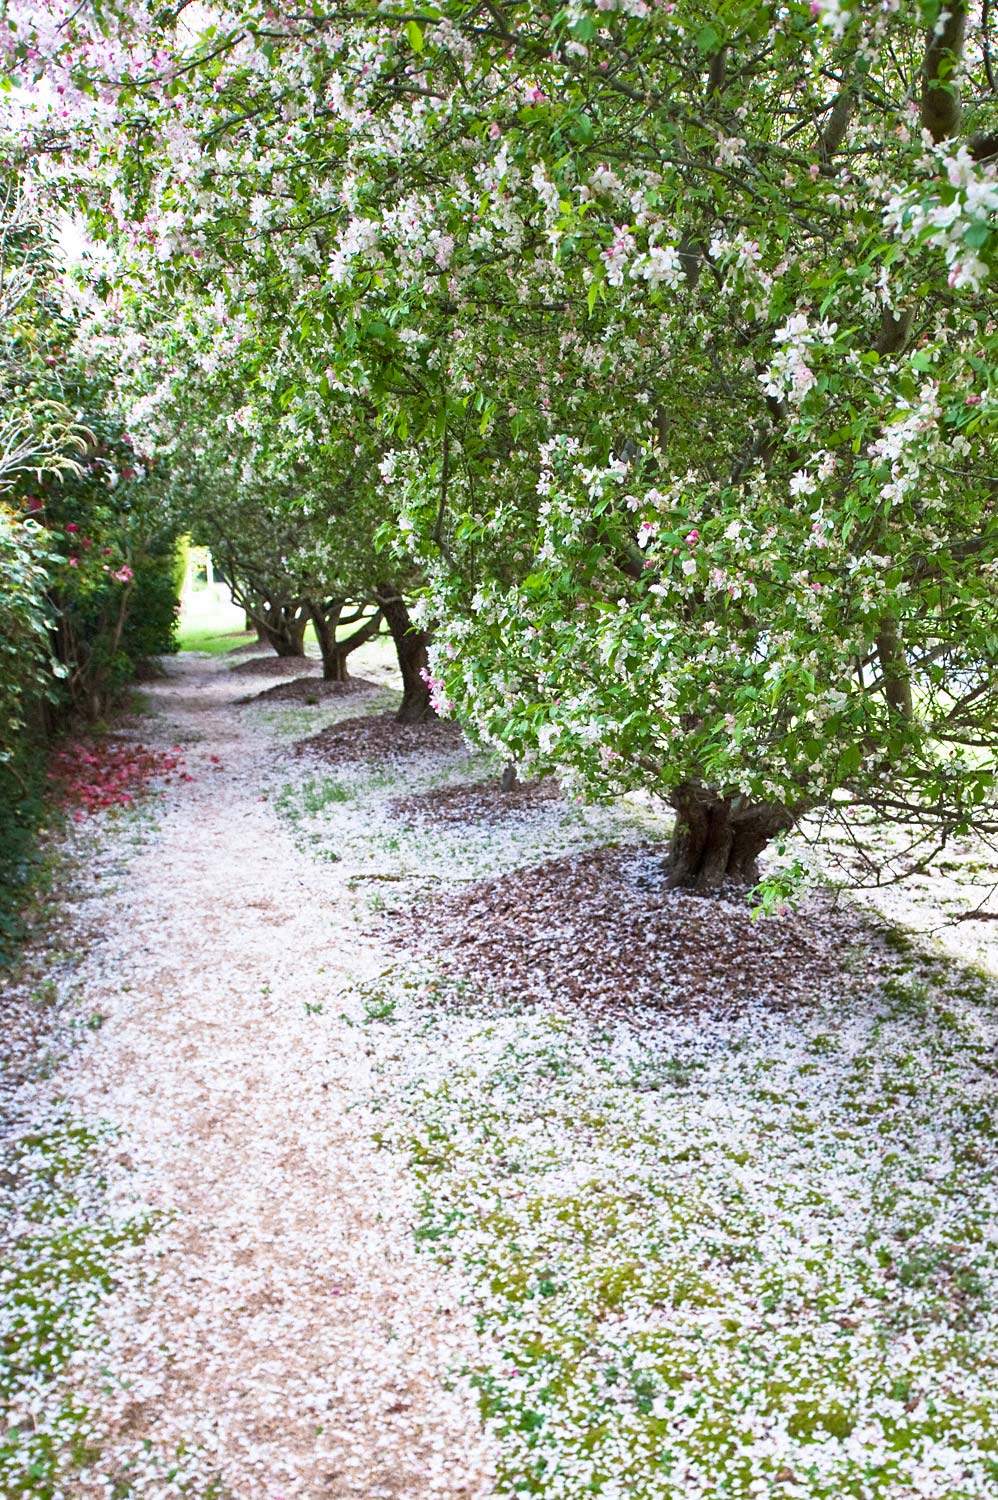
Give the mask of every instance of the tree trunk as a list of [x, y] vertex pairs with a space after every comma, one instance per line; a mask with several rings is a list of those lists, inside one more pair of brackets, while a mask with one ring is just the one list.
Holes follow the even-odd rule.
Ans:
[[427, 634], [413, 624], [403, 599], [389, 583], [377, 584], [376, 598], [393, 638], [403, 682], [403, 700], [395, 719], [402, 723], [416, 723], [434, 717], [427, 683], [423, 674], [428, 672]]
[[264, 638], [280, 658], [304, 657], [304, 634], [308, 619], [307, 609], [304, 605], [296, 603], [291, 605], [262, 605], [256, 617]]
[[876, 640], [876, 647], [881, 668], [885, 698], [891, 711], [899, 714], [909, 723], [913, 717], [913, 700], [910, 674], [904, 649], [900, 639], [897, 619], [891, 615], [884, 615], [880, 621], [880, 627]]
[[939, 17], [939, 30], [934, 25], [928, 37], [922, 70], [921, 121], [936, 143], [952, 138], [960, 127], [961, 103], [959, 88], [959, 65], [964, 53], [967, 13], [966, 0], [949, 0]]
[[669, 886], [703, 892], [715, 891], [727, 883], [750, 887], [759, 881], [758, 857], [772, 839], [792, 826], [795, 818], [783, 804], [752, 803], [743, 797], [723, 798], [707, 788], [693, 784], [684, 784], [673, 791], [671, 801], [677, 815], [666, 868]]
[[342, 624], [351, 624], [363, 619], [364, 606], [344, 620], [342, 614], [344, 599], [309, 601], [308, 607], [314, 625], [323, 663], [323, 678], [328, 681], [345, 682], [349, 679], [348, 658], [351, 653], [375, 635], [380, 627], [383, 612], [379, 609], [360, 625], [358, 629], [344, 639], [337, 640], [337, 627]]
[[341, 599], [320, 602], [309, 601], [308, 607], [314, 626], [323, 664], [323, 679], [327, 681], [345, 682], [349, 675], [347, 665], [346, 653], [338, 648], [336, 632], [343, 604]]
[[300, 625], [274, 627], [267, 625], [262, 626], [263, 638], [280, 658], [301, 658], [305, 656], [304, 645], [304, 622]]

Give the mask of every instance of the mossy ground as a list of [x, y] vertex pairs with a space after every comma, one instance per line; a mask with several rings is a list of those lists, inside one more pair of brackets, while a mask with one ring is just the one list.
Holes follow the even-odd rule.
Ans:
[[488, 1355], [472, 1373], [501, 1450], [500, 1493], [568, 1497], [595, 1494], [641, 1500], [776, 1494], [810, 1500], [886, 1500], [913, 1495], [982, 1500], [998, 1485], [998, 1247], [993, 1228], [998, 1119], [994, 998], [978, 977], [905, 961], [878, 978], [859, 1008], [819, 1007], [810, 1014], [679, 1023], [636, 1032], [489, 1004], [439, 978], [389, 974], [365, 994], [382, 1057], [386, 1141], [407, 1152], [425, 1206], [417, 1234], [428, 1253], [462, 1267]]

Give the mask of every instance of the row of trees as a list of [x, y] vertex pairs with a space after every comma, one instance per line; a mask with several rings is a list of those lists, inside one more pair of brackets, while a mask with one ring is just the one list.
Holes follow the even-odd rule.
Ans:
[[997, 829], [992, 721], [996, 706], [994, 270], [998, 115], [987, 6], [920, 3], [574, 0], [557, 10], [524, 0], [439, 0], [424, 6], [332, 0], [290, 15], [253, 0], [196, 26], [185, 11], [102, 6], [100, 36], [83, 8], [55, 35], [16, 34], [25, 69], [59, 74], [64, 191], [106, 241], [145, 351], [126, 383], [156, 450], [188, 455], [187, 490], [204, 498], [204, 528], [250, 597], [331, 619], [349, 604], [383, 610], [421, 584], [423, 621], [432, 622], [432, 695], [482, 739], [597, 796], [642, 787], [677, 810], [671, 878], [701, 888], [755, 877], [760, 850], [804, 814], [849, 800], [915, 825], [926, 847], [971, 824]]
[[119, 399], [131, 401], [131, 419], [169, 473], [169, 505], [197, 541], [208, 545], [248, 617], [280, 656], [303, 656], [306, 626], [313, 624], [327, 680], [345, 681], [350, 654], [381, 630], [388, 630], [395, 643], [405, 690], [398, 718], [415, 722], [430, 713], [426, 633], [411, 620], [408, 603], [419, 580], [410, 556], [381, 548], [378, 535], [393, 513], [378, 470], [385, 446], [371, 407], [330, 390], [304, 414], [295, 396], [295, 382], [307, 358], [292, 348], [274, 348], [273, 331], [229, 312], [217, 297], [153, 298], [139, 281], [92, 325], [92, 347], [113, 352], [127, 326], [132, 357], [120, 383]]

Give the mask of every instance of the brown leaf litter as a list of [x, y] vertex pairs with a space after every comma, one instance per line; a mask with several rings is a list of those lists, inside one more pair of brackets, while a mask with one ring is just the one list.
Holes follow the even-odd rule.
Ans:
[[348, 762], [378, 762], [459, 748], [462, 743], [461, 730], [454, 722], [434, 718], [417, 723], [399, 723], [392, 713], [363, 715], [341, 721], [296, 744], [296, 754], [312, 754], [338, 765]]
[[253, 676], [264, 675], [293, 677], [307, 673], [318, 673], [322, 670], [320, 661], [311, 657], [281, 657], [272, 654], [267, 656], [251, 656], [228, 669], [234, 674]]
[[360, 677], [351, 677], [344, 681], [332, 681], [306, 676], [276, 683], [259, 692], [237, 700], [241, 703], [268, 701], [287, 702], [302, 704], [316, 704], [323, 700], [378, 690], [378, 684], [368, 679]]
[[503, 789], [499, 778], [435, 788], [419, 794], [394, 798], [388, 803], [389, 812], [403, 820], [424, 824], [452, 824], [473, 823], [490, 825], [510, 821], [519, 821], [532, 815], [538, 807], [563, 799], [557, 782], [552, 776], [539, 779], [517, 783], [507, 791]]
[[709, 897], [667, 889], [663, 871], [664, 845], [642, 844], [575, 854], [474, 884], [459, 894], [434, 899], [411, 917], [418, 954], [441, 959], [450, 970], [473, 976], [482, 988], [530, 1003], [548, 1002], [593, 1012], [626, 1013], [631, 1019], [638, 1010], [698, 1013], [707, 1009], [732, 1014], [758, 1002], [783, 1010], [843, 991], [843, 958], [849, 948], [882, 946], [877, 934], [856, 912], [838, 907], [827, 893], [813, 894], [797, 914], [754, 920], [745, 892], [731, 890]]

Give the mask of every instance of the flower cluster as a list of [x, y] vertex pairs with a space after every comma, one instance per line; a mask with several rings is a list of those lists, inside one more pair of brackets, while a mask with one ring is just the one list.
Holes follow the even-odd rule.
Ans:
[[998, 168], [991, 162], [978, 164], [964, 145], [954, 152], [938, 146], [921, 165], [926, 182], [896, 189], [884, 209], [884, 224], [906, 244], [923, 243], [942, 251], [949, 272], [948, 283], [956, 290], [982, 291], [990, 275], [994, 251], [992, 243], [994, 218], [998, 208]]

